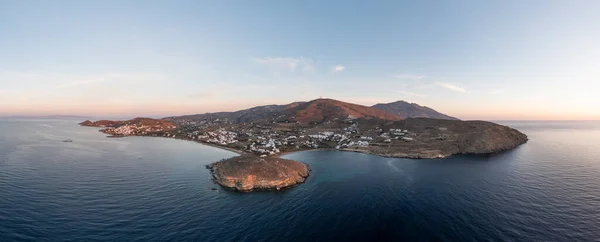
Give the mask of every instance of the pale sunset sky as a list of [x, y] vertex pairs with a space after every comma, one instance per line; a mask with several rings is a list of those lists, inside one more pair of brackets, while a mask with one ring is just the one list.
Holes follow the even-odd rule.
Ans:
[[0, 0], [0, 116], [61, 114], [96, 116], [162, 116], [236, 110], [267, 104], [282, 104], [325, 97], [366, 105], [401, 100], [418, 103], [459, 118], [492, 120], [507, 119], [563, 120], [600, 119], [600, 1], [567, 0], [429, 1], [145, 1], [52, 1]]

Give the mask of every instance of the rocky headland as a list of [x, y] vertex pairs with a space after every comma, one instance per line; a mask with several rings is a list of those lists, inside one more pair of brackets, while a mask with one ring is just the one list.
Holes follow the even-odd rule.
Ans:
[[[308, 173], [308, 168], [304, 173], [303, 163], [278, 158], [282, 153], [306, 150], [325, 149], [358, 152], [388, 157], [429, 159], [446, 157], [459, 154], [490, 154], [512, 149], [529, 141], [526, 135], [510, 127], [484, 121], [463, 121], [454, 119], [446, 115], [444, 119], [403, 117], [395, 113], [390, 113], [380, 109], [328, 99], [318, 99], [308, 102], [297, 102], [287, 105], [276, 105], [262, 106], [235, 112], [226, 112], [191, 115], [158, 119], [140, 118], [124, 121], [101, 120], [96, 122], [88, 121], [79, 124], [83, 126], [103, 127], [100, 131], [113, 136], [155, 136], [189, 140], [227, 149], [243, 155], [210, 165], [215, 181], [223, 186], [242, 191], [261, 189], [279, 189], [302, 182]], [[417, 115], [425, 115], [418, 112], [408, 112]]]
[[227, 159], [211, 164], [207, 166], [211, 171], [214, 181], [222, 186], [239, 191], [268, 190], [278, 190], [296, 185], [305, 181], [309, 174], [309, 169], [307, 165], [297, 161], [275, 157], [261, 157], [253, 155], [245, 155]]
[[148, 118], [143, 118], [140, 117], [124, 121], [102, 120], [97, 121], [93, 122], [89, 120], [80, 123], [79, 125], [84, 126], [105, 128], [100, 130], [102, 132], [110, 135], [113, 137], [117, 137], [137, 135], [139, 136], [150, 135], [155, 135], [159, 133], [164, 133], [177, 128], [177, 126], [175, 123], [165, 120], [160, 120]]

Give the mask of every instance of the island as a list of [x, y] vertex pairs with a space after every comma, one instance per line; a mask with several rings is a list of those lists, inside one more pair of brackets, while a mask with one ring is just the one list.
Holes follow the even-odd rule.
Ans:
[[273, 189], [278, 190], [296, 185], [305, 181], [309, 174], [309, 169], [307, 165], [297, 161], [275, 157], [261, 157], [253, 155], [242, 155], [210, 164], [206, 167], [211, 170], [214, 181], [222, 186], [240, 191], [267, 190]]
[[[267, 105], [234, 112], [222, 112], [170, 117], [159, 119], [139, 118], [123, 121], [102, 120], [94, 122], [88, 120], [79, 124], [83, 126], [102, 127], [100, 131], [113, 137], [134, 136], [166, 137], [199, 142], [236, 152], [242, 155], [214, 163], [209, 166], [215, 182], [225, 187], [241, 191], [272, 189], [281, 189], [303, 182], [308, 175], [309, 171], [306, 165], [299, 162], [279, 158], [281, 154], [303, 150], [326, 149], [365, 153], [388, 157], [424, 159], [433, 159], [462, 154], [471, 155], [481, 155], [495, 153], [513, 149], [529, 140], [526, 135], [512, 128], [486, 121], [464, 121], [436, 112], [429, 108], [403, 102], [396, 102], [384, 105], [380, 104], [370, 107], [329, 99], [317, 99], [309, 102], [296, 102], [285, 105]], [[441, 118], [427, 118], [433, 115]], [[397, 105], [411, 105], [406, 107]], [[417, 115], [428, 115], [423, 117]]]

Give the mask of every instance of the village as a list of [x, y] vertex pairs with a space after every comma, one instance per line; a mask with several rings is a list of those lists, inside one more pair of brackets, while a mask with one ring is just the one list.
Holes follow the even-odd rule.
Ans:
[[181, 119], [177, 121], [178, 129], [162, 135], [167, 136], [227, 147], [245, 152], [263, 156], [276, 155], [284, 152], [314, 149], [345, 149], [362, 148], [370, 146], [383, 146], [400, 142], [410, 142], [414, 140], [414, 134], [408, 130], [396, 129], [384, 130], [378, 127], [371, 129], [361, 130], [357, 122], [350, 120], [338, 121], [336, 125], [315, 125], [311, 126], [287, 124], [282, 126], [277, 124], [256, 124], [250, 123], [234, 124], [228, 120], [218, 119], [209, 121], [205, 120], [199, 121]]
[[[430, 119], [408, 119], [397, 121], [374, 118], [336, 117], [320, 121], [302, 122], [291, 119], [280, 119], [280, 115], [253, 116], [251, 120], [237, 118], [231, 120], [220, 113], [208, 116], [196, 116], [159, 119], [139, 118], [123, 121], [100, 120], [95, 122], [87, 120], [79, 125], [104, 128], [100, 132], [112, 135], [108, 137], [139, 136], [164, 137], [192, 141], [224, 148], [238, 153], [262, 156], [277, 156], [289, 152], [320, 149], [331, 149], [366, 153], [389, 157], [416, 158], [440, 158], [459, 153], [477, 154], [504, 150], [527, 141], [525, 136], [506, 127], [487, 122], [475, 121], [468, 122], [452, 120]], [[508, 132], [506, 142], [496, 146], [492, 146], [482, 140], [482, 136], [476, 130], [482, 130], [489, 133], [500, 132]], [[502, 138], [488, 135], [487, 137]]]

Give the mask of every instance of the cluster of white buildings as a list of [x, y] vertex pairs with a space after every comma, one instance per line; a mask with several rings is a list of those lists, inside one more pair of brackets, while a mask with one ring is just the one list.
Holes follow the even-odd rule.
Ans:
[[206, 133], [205, 135], [200, 135], [196, 138], [199, 140], [202, 140], [209, 143], [214, 143], [222, 145], [226, 145], [236, 143], [238, 142], [237, 137], [238, 136], [236, 132], [228, 131], [223, 129], [219, 129], [219, 130], [207, 132]]
[[414, 138], [408, 136], [409, 131], [408, 130], [396, 129], [390, 129], [389, 132], [387, 132], [383, 133], [379, 136], [384, 139], [383, 143], [390, 143], [392, 140], [393, 139], [399, 140], [410, 141], [414, 140]]
[[339, 134], [331, 132], [322, 132], [318, 134], [314, 135], [308, 135], [311, 139], [312, 143], [311, 145], [316, 148], [318, 147], [318, 143], [325, 142], [337, 142], [336, 150], [337, 149], [353, 147], [365, 147], [369, 146], [369, 142], [374, 140], [369, 136], [360, 136], [355, 142], [351, 138], [347, 136], [348, 132], [347, 130], [346, 134]]
[[[379, 127], [361, 132], [357, 123], [350, 123], [347, 127], [333, 131], [323, 131], [316, 133], [311, 132], [308, 130], [293, 128], [283, 129], [274, 129], [269, 126], [263, 127], [259, 125], [249, 124], [237, 126], [221, 127], [222, 123], [226, 123], [230, 120], [214, 120], [209, 122], [205, 121], [194, 122], [189, 120], [178, 135], [191, 139], [225, 146], [234, 144], [236, 148], [245, 147], [246, 151], [263, 156], [270, 155], [275, 155], [289, 149], [293, 150], [298, 149], [316, 149], [321, 147], [326, 148], [332, 147], [337, 149], [369, 147], [373, 143], [391, 143], [396, 140], [411, 141], [413, 140], [408, 130], [398, 129], [390, 129], [387, 131]], [[207, 132], [204, 130], [218, 128], [216, 130]], [[124, 130], [121, 132], [128, 132]]]
[[267, 141], [256, 141], [251, 143], [249, 147], [249, 150], [255, 153], [257, 153], [263, 155], [272, 155], [277, 154], [281, 152], [277, 147], [277, 143], [281, 143], [269, 138]]
[[126, 124], [116, 128], [112, 127], [107, 128], [105, 132], [116, 135], [128, 136], [133, 135], [146, 135], [151, 133], [160, 132], [176, 128], [174, 127], [176, 126], [169, 126], [165, 127], [158, 125], [146, 125], [130, 124]]

